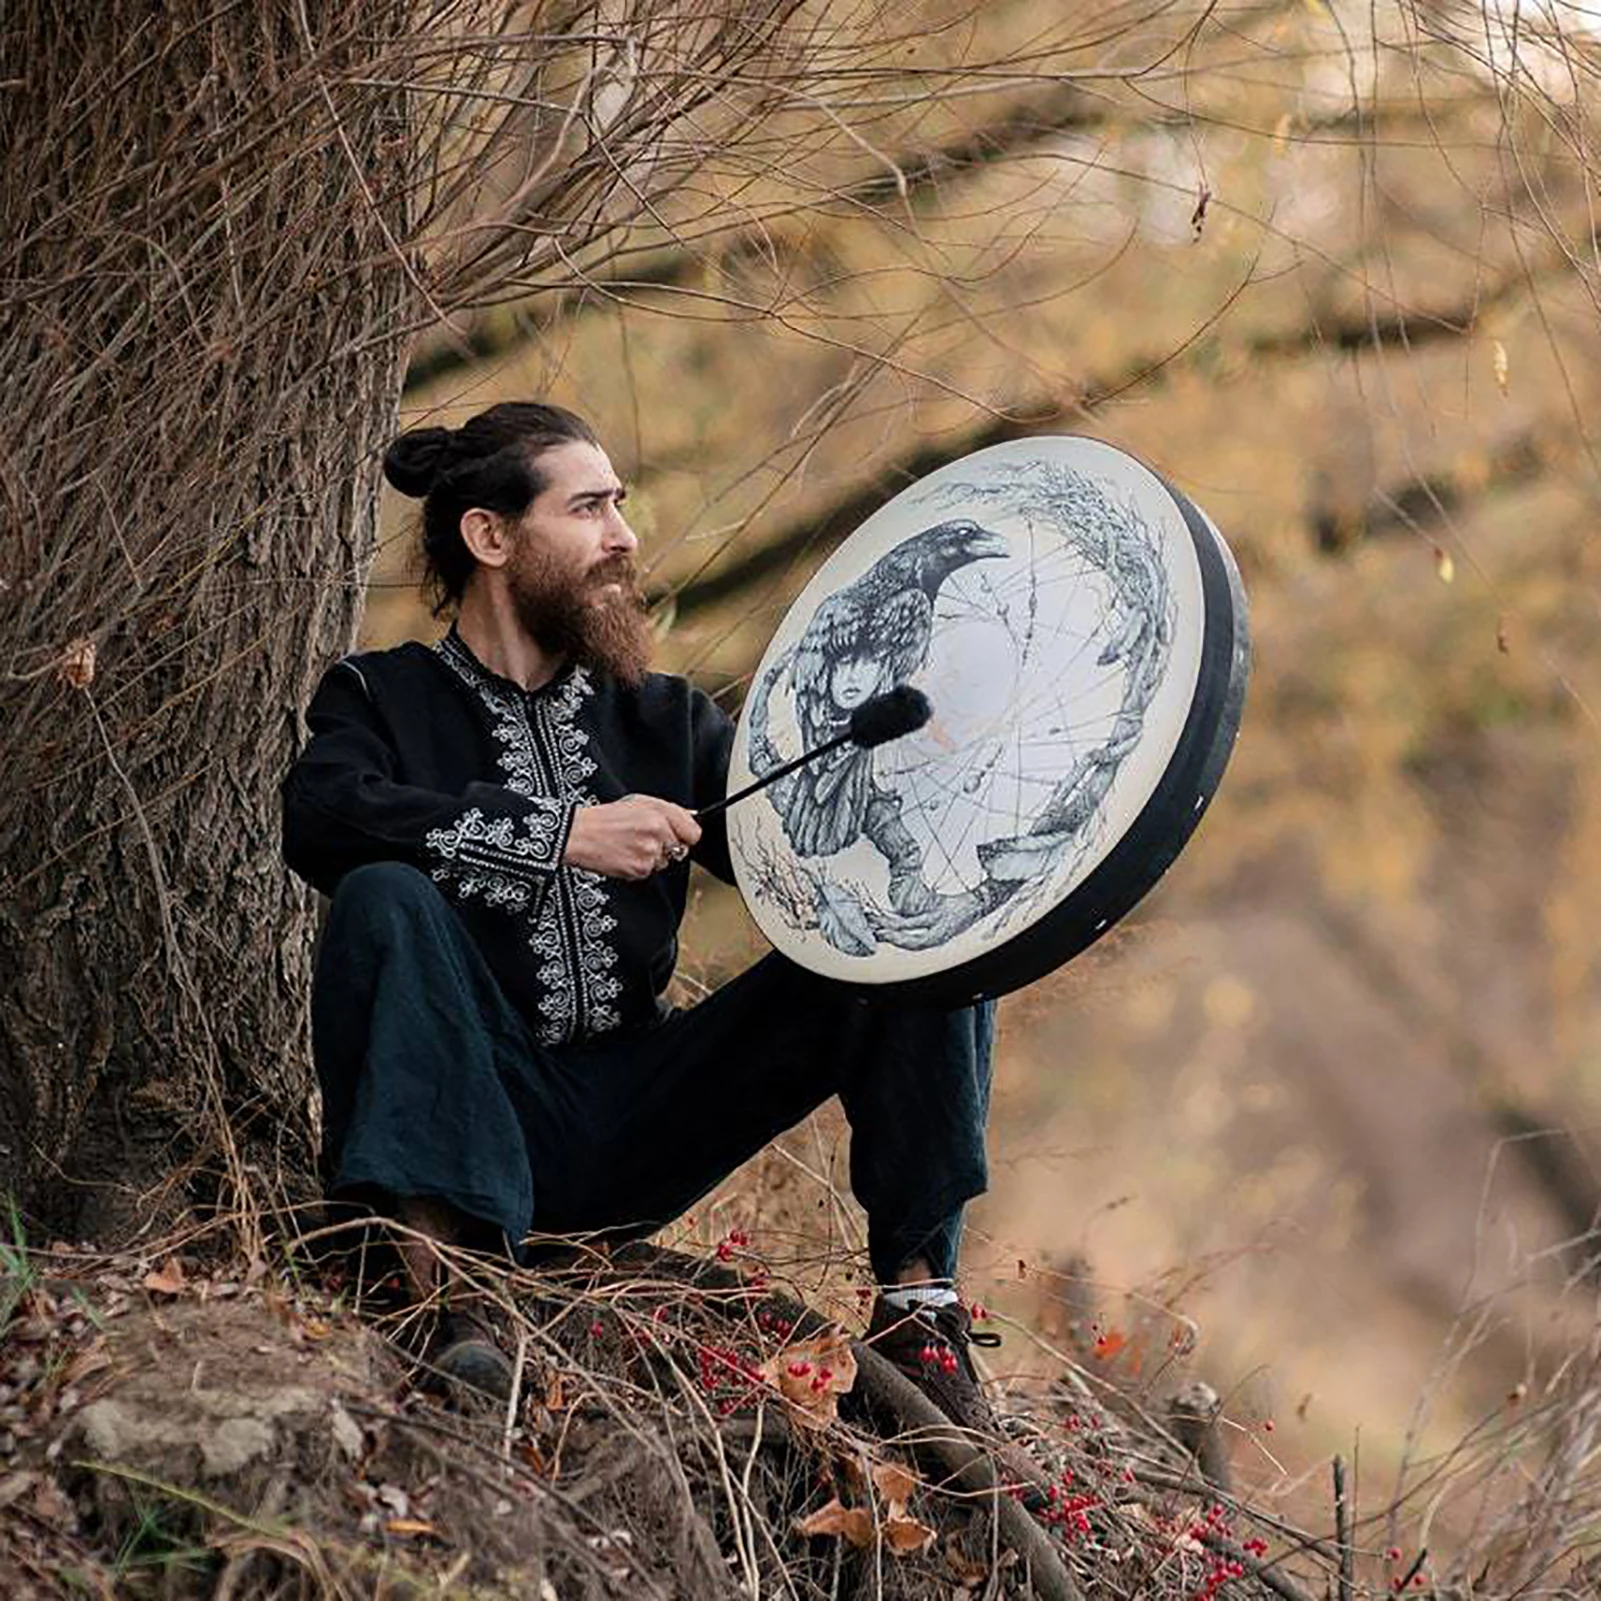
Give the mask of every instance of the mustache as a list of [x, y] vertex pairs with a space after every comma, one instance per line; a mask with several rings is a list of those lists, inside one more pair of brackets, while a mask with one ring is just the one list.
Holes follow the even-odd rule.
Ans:
[[623, 553], [604, 560], [590, 571], [586, 580], [586, 586], [597, 588], [616, 581], [628, 592], [635, 593], [639, 591], [639, 577], [637, 567], [631, 556]]

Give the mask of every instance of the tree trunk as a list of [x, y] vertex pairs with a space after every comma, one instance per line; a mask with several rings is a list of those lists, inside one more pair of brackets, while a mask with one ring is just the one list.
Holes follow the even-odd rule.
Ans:
[[26, 0], [9, 12], [0, 97], [0, 520], [0, 637], [7, 641], [0, 705], [0, 1194], [14, 1197], [30, 1230], [113, 1240], [203, 1194], [231, 1204], [275, 1176], [310, 1174], [312, 1121], [306, 1026], [312, 905], [278, 859], [277, 784], [296, 747], [299, 712], [319, 671], [351, 645], [375, 537], [376, 451], [395, 428], [411, 273], [396, 255], [406, 201], [393, 156], [406, 145], [405, 91], [340, 85], [340, 65], [401, 17], [398, 4], [216, 6], [185, 0], [155, 8], [136, 0], [72, 9]]

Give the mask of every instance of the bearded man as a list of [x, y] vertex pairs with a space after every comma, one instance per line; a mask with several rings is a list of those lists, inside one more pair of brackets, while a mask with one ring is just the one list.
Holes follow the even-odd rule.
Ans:
[[[962, 1204], [984, 1190], [992, 1009], [881, 1008], [772, 954], [687, 1011], [665, 1004], [692, 860], [732, 880], [722, 819], [699, 825], [694, 809], [724, 796], [732, 726], [726, 714], [683, 678], [648, 672], [649, 640], [620, 480], [590, 426], [560, 407], [499, 404], [460, 427], [404, 433], [385, 455], [385, 476], [403, 494], [423, 499], [423, 560], [439, 611], [455, 614], [443, 640], [348, 656], [327, 671], [306, 713], [311, 738], [284, 783], [284, 850], [289, 867], [331, 898], [313, 989], [314, 1052], [322, 1090], [327, 1188], [400, 1219], [411, 1293], [435, 1298], [433, 1240], [515, 1248], [531, 1232], [639, 1236], [670, 1222], [742, 1162], [837, 1091], [852, 1128], [851, 1187], [868, 1215], [870, 1261], [880, 1287], [868, 1335], [959, 1423], [980, 1427], [988, 1417], [966, 1349], [977, 1337], [953, 1287]], [[448, 1375], [496, 1395], [509, 1392], [511, 1367], [490, 1331], [457, 1305], [441, 1319], [431, 1360]]]

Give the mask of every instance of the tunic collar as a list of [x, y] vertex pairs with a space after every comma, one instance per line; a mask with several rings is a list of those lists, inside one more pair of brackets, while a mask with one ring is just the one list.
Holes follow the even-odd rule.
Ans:
[[460, 635], [457, 625], [453, 622], [446, 635], [433, 648], [467, 680], [482, 689], [534, 700], [547, 699], [560, 703], [572, 698], [572, 690], [581, 693], [587, 686], [588, 672], [568, 661], [540, 688], [532, 691], [487, 667], [470, 649]]

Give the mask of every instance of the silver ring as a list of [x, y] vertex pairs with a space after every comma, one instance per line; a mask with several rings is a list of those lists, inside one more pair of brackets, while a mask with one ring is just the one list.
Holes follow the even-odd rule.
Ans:
[[688, 854], [688, 847], [679, 843], [667, 847], [666, 855], [669, 862], [675, 863], [683, 860]]

